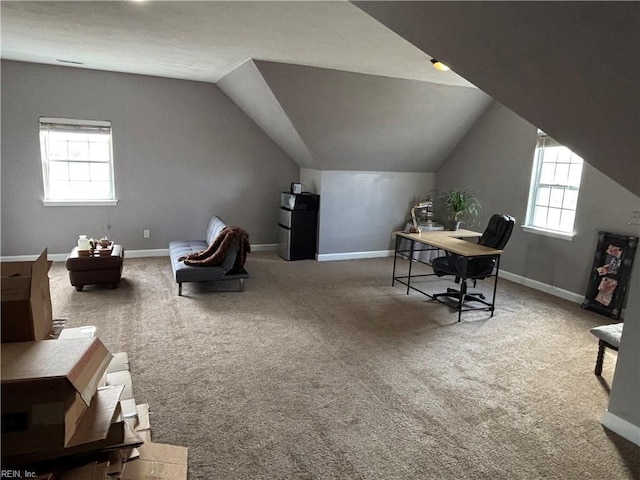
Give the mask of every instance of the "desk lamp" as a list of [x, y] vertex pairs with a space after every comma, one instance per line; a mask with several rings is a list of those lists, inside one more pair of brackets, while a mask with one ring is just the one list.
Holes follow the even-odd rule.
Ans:
[[421, 232], [418, 226], [416, 217], [415, 213], [416, 209], [422, 209], [427, 208], [427, 223], [432, 223], [431, 217], [433, 213], [432, 211], [433, 203], [429, 197], [424, 201], [419, 203], [413, 206], [411, 210], [411, 214], [413, 222], [413, 228], [411, 229], [411, 233], [421, 233]]

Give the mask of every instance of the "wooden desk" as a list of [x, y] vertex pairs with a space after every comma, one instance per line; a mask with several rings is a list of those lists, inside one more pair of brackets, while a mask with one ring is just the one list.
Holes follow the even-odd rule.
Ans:
[[[410, 284], [412, 278], [434, 276], [435, 274], [412, 275], [412, 261], [409, 262], [408, 276], [396, 276], [396, 265], [398, 254], [405, 254], [409, 252], [408, 259], [413, 259], [415, 251], [440, 250], [462, 256], [468, 259], [485, 256], [495, 256], [497, 261], [495, 271], [491, 276], [495, 276], [492, 302], [485, 301], [484, 297], [473, 298], [473, 300], [481, 303], [485, 307], [463, 308], [465, 297], [467, 296], [466, 291], [462, 290], [455, 308], [458, 312], [458, 321], [460, 321], [462, 311], [473, 310], [489, 310], [493, 316], [501, 251], [462, 239], [465, 238], [479, 238], [482, 233], [461, 229], [454, 231], [434, 231], [418, 233], [394, 232], [396, 237], [393, 272], [392, 287], [396, 281], [407, 286], [407, 295], [412, 289], [446, 305], [453, 307], [450, 303], [440, 300], [439, 296], [444, 296], [448, 294], [430, 294]], [[401, 238], [410, 240], [411, 246], [409, 250], [403, 250], [399, 248]], [[416, 243], [426, 247], [415, 249]]]

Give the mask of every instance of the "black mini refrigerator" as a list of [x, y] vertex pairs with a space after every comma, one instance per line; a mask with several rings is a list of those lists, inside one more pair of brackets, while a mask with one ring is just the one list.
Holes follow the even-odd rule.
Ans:
[[308, 193], [295, 194], [284, 191], [281, 195], [281, 201], [279, 215], [279, 234], [278, 255], [286, 260], [294, 260], [315, 259], [316, 251], [318, 223], [319, 195]]

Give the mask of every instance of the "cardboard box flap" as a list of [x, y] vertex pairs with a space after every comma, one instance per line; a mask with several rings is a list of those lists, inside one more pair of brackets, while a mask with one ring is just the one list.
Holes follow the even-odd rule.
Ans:
[[120, 387], [109, 387], [109, 390], [99, 390], [92, 404], [82, 418], [68, 446], [64, 448], [51, 448], [27, 454], [8, 456], [3, 456], [3, 463], [9, 465], [21, 465], [32, 464], [52, 459], [58, 460], [63, 458], [104, 451], [121, 445], [126, 439], [125, 434], [126, 424], [121, 414], [119, 401]]
[[9, 277], [13, 278], [18, 277], [34, 277], [47, 275], [50, 268], [54, 261], [47, 261], [48, 254], [45, 248], [37, 259], [31, 262], [27, 261], [11, 262], [0, 262], [0, 275], [3, 277]]
[[123, 439], [120, 443], [114, 444], [107, 447], [102, 450], [105, 451], [119, 450], [138, 447], [144, 443], [144, 441], [140, 435], [125, 421], [123, 421], [124, 426]]
[[[34, 383], [37, 388], [46, 389], [48, 385], [61, 385], [68, 382], [81, 396], [88, 406], [107, 367], [112, 357], [100, 340], [96, 338], [80, 338], [64, 340], [48, 340], [29, 342], [20, 342], [4, 344], [1, 351], [1, 381], [4, 386], [13, 383]], [[60, 395], [60, 392], [51, 392], [52, 395]]]
[[129, 371], [129, 365], [128, 354], [125, 352], [118, 352], [113, 354], [113, 359], [109, 365], [107, 369], [107, 373], [112, 373], [122, 371]]
[[30, 276], [22, 276], [15, 274], [9, 277], [12, 282], [3, 281], [1, 284], [1, 290], [2, 302], [7, 302], [22, 301], [30, 296], [32, 282]]
[[136, 406], [137, 410], [137, 414], [138, 422], [136, 426], [136, 430], [141, 430], [150, 429], [150, 420], [149, 416], [150, 412], [149, 410], [149, 406], [146, 402], [145, 404], [140, 404]]
[[123, 415], [127, 420], [131, 419], [133, 422], [133, 426], [137, 425], [137, 416], [138, 412], [136, 406], [135, 399], [125, 399], [120, 402], [123, 414]]
[[82, 466], [63, 472], [59, 478], [59, 480], [104, 480], [107, 476], [109, 469], [109, 462], [102, 462], [100, 463], [94, 463]]
[[140, 480], [153, 478], [155, 480], [174, 480], [187, 479], [188, 452], [188, 448], [184, 447], [165, 444], [153, 443], [146, 443], [139, 448], [140, 454], [140, 459], [125, 464], [123, 473], [120, 478], [122, 480]]
[[96, 330], [96, 326], [82, 326], [84, 327], [63, 328], [60, 332], [58, 338], [61, 339], [82, 338], [86, 338], [95, 337]]
[[98, 390], [94, 399], [89, 408], [83, 416], [74, 435], [69, 442], [67, 446], [69, 448], [80, 445], [103, 440], [107, 437], [112, 424], [119, 420], [114, 417], [122, 414], [119, 405], [120, 396], [124, 387], [120, 385], [107, 387]]
[[31, 276], [36, 278], [41, 277], [48, 277], [48, 272], [52, 263], [47, 261], [48, 252], [46, 248], [37, 259], [32, 263], [31, 268]]
[[[92, 396], [96, 391], [102, 380], [105, 375], [105, 371], [112, 358], [110, 354], [104, 356], [98, 355], [93, 356], [88, 368], [83, 371], [83, 373], [87, 373], [93, 371], [93, 374], [86, 383], [83, 376], [79, 376], [77, 382], [85, 386], [84, 391], [80, 393], [88, 405]], [[102, 344], [102, 347], [107, 354], [108, 352]]]
[[[30, 262], [26, 261], [12, 262], [1, 262], [0, 267], [0, 273], [3, 277], [22, 276], [28, 277], [32, 276], [32, 272], [33, 266], [37, 263], [42, 263], [47, 264], [47, 249], [45, 249], [36, 260]], [[48, 271], [48, 266], [46, 272]]]
[[109, 475], [109, 478], [113, 478], [118, 479], [123, 470], [123, 458], [124, 450], [118, 451], [113, 451], [109, 453], [109, 466], [106, 475]]
[[[130, 448], [132, 449], [121, 450], [123, 453], [123, 463], [126, 462], [132, 461], [140, 458], [139, 448]], [[128, 455], [124, 456], [126, 453]]]
[[106, 381], [107, 385], [124, 385], [125, 387], [122, 395], [121, 400], [134, 399], [132, 378], [129, 371], [116, 371], [118, 372], [106, 373]]
[[0, 286], [1, 294], [1, 335], [0, 339], [3, 343], [39, 340], [47, 339], [52, 326], [52, 311], [48, 271], [53, 262], [47, 261], [47, 249], [33, 262], [0, 262], [2, 281]]

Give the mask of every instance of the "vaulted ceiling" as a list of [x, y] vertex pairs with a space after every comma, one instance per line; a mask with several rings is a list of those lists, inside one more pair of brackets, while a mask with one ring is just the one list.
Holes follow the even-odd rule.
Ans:
[[[636, 194], [640, 194], [640, 98], [639, 4], [635, 2], [525, 2], [283, 1], [41, 2], [1, 2], [2, 58], [23, 61], [214, 82], [302, 167], [322, 169], [409, 171], [436, 172], [445, 158], [494, 98], [583, 155], [590, 163]], [[449, 63], [457, 73], [435, 71], [429, 61], [433, 55]]]
[[[2, 57], [8, 59], [159, 76], [216, 83], [249, 116], [302, 167], [324, 170], [363, 170], [435, 172], [452, 149], [490, 103], [490, 97], [453, 72], [439, 72], [432, 67], [430, 57], [348, 1], [114, 2], [2, 2]], [[71, 64], [58, 60], [83, 63]]]
[[324, 170], [354, 170], [420, 172], [435, 172], [453, 148], [491, 101], [488, 96], [476, 89], [412, 80], [379, 76], [321, 68], [256, 60], [247, 62], [218, 82], [221, 89], [231, 98], [286, 151], [303, 167]]
[[354, 3], [419, 48], [424, 48], [507, 107], [581, 155], [586, 161], [635, 194], [640, 196], [640, 34], [640, 2], [577, 2], [573, 1], [529, 2], [424, 2], [358, 1]]
[[59, 65], [58, 59], [81, 62], [83, 68], [144, 74], [209, 82], [216, 82], [249, 58], [320, 67], [377, 75], [469, 86], [468, 82], [451, 72], [443, 75], [431, 68], [428, 55], [385, 27], [348, 1], [45, 1], [4, 1], [0, 3], [2, 15], [2, 58]]

